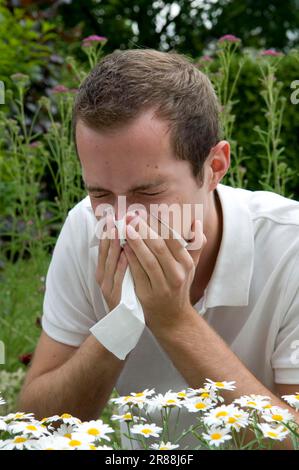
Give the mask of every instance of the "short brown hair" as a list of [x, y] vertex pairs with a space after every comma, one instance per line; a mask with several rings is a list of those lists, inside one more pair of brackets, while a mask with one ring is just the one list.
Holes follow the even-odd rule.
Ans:
[[209, 79], [192, 63], [191, 59], [175, 52], [162, 52], [152, 49], [131, 49], [122, 51], [117, 50], [103, 58], [93, 69], [85, 79], [79, 88], [75, 101], [73, 111], [73, 131], [75, 136], [76, 123], [79, 119], [90, 128], [101, 131], [116, 129], [129, 124], [148, 108], [155, 108], [155, 117], [169, 121], [170, 130], [170, 142], [176, 158], [189, 161], [192, 166], [193, 175], [202, 180], [202, 170], [204, 162], [213, 146], [219, 141], [219, 105], [215, 92]]

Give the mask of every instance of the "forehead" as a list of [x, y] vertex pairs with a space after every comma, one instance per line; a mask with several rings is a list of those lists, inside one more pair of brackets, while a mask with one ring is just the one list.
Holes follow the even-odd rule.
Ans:
[[76, 140], [80, 158], [86, 147], [91, 151], [108, 151], [112, 154], [116, 153], [119, 158], [121, 153], [126, 154], [130, 153], [133, 155], [137, 153], [150, 157], [153, 152], [156, 155], [162, 153], [171, 153], [170, 143], [169, 122], [159, 119], [154, 116], [153, 110], [147, 110], [130, 123], [117, 128], [105, 129], [98, 131], [89, 127], [79, 120], [76, 127]]
[[89, 185], [97, 184], [102, 187], [113, 186], [124, 189], [149, 181], [156, 180], [168, 179], [176, 173], [177, 169], [176, 165], [180, 163], [174, 156], [171, 148], [169, 134], [168, 123], [155, 118], [152, 112], [146, 112], [129, 125], [117, 130], [97, 131], [88, 127], [79, 120], [76, 131], [76, 140], [79, 157], [82, 164], [83, 180]]

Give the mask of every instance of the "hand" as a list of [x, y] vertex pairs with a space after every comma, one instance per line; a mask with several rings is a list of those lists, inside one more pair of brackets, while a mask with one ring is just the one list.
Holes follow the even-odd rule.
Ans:
[[127, 223], [127, 243], [124, 248], [135, 284], [135, 290], [143, 309], [147, 326], [153, 331], [168, 327], [174, 324], [179, 324], [189, 312], [194, 312], [190, 299], [190, 289], [199, 259], [207, 240], [202, 231], [202, 223], [197, 219], [193, 224], [193, 231], [197, 240], [202, 239], [202, 244], [199, 249], [189, 251], [183, 247], [176, 238], [161, 238], [157, 233], [153, 231], [144, 219], [140, 217], [138, 221], [138, 228], [134, 229], [131, 223]]
[[121, 298], [121, 292], [122, 284], [126, 269], [128, 265], [127, 259], [124, 252], [121, 248], [119, 239], [117, 235], [117, 230], [114, 225], [112, 215], [108, 214], [106, 217], [106, 225], [104, 228], [103, 233], [106, 237], [100, 239], [98, 255], [98, 263], [96, 271], [96, 280], [102, 292], [104, 298], [109, 308], [109, 311], [113, 310], [119, 303]]

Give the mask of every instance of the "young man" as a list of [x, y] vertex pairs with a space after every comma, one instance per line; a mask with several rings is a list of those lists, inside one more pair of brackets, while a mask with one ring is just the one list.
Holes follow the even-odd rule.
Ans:
[[[99, 417], [114, 387], [122, 395], [153, 388], [158, 392], [200, 387], [205, 379], [236, 381], [236, 390], [224, 396], [230, 401], [244, 394], [259, 394], [269, 396], [274, 404], [289, 408], [279, 397], [299, 391], [298, 339], [299, 333], [299, 203], [269, 192], [234, 189], [220, 183], [230, 166], [230, 143], [219, 138], [218, 102], [209, 80], [184, 57], [177, 54], [140, 49], [114, 52], [103, 59], [81, 85], [74, 108], [74, 124], [76, 144], [84, 181], [89, 194], [70, 211], [58, 239], [47, 275], [42, 334], [20, 398], [22, 408], [42, 416], [66, 411], [85, 420]], [[206, 240], [200, 249], [189, 251], [172, 239], [142, 238], [140, 234], [148, 229], [147, 220], [138, 225], [139, 237], [127, 231], [127, 243], [121, 255], [119, 240], [101, 240], [100, 248], [89, 246], [94, 235], [97, 218], [94, 214], [99, 203], [111, 204], [117, 213], [119, 196], [126, 196], [127, 205], [138, 203], [148, 209], [151, 204], [203, 204], [203, 230]], [[119, 303], [123, 277], [128, 264], [131, 268], [137, 296], [143, 308], [146, 326], [138, 343], [125, 360], [120, 360], [90, 333], [90, 328], [106, 315], [103, 297], [110, 311]], [[186, 428], [195, 421], [193, 414], [181, 411], [180, 429]], [[195, 445], [196, 441], [189, 436], [180, 445]], [[200, 231], [200, 224], [193, 222], [193, 228]], [[130, 448], [124, 438], [123, 445]]]

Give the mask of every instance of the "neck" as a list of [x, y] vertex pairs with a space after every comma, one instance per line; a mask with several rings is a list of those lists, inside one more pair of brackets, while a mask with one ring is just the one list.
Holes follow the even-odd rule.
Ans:
[[221, 204], [216, 191], [213, 191], [209, 204], [211, 205], [209, 209], [209, 218], [204, 226], [204, 233], [207, 239], [207, 242], [199, 260], [192, 285], [190, 291], [190, 297], [193, 306], [202, 297], [205, 289], [206, 288], [214, 270], [221, 243], [223, 226], [223, 221]]

